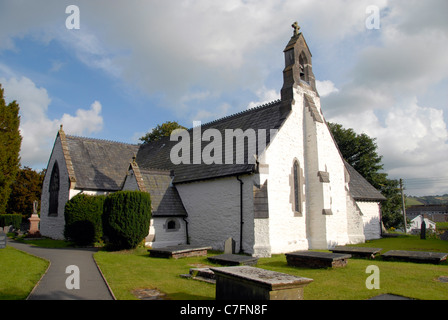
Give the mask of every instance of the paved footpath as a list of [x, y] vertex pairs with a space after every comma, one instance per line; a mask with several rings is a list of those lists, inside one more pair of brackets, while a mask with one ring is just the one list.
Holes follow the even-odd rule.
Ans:
[[[115, 300], [105, 280], [102, 276], [93, 258], [93, 254], [98, 250], [91, 248], [82, 249], [72, 248], [65, 248], [61, 249], [37, 247], [21, 243], [8, 239], [7, 245], [45, 259], [49, 261], [50, 265], [47, 271], [38, 284], [29, 295], [28, 300]], [[68, 269], [69, 265], [78, 267], [79, 273], [79, 289], [75, 288], [69, 289], [66, 284], [67, 281], [70, 288], [77, 281], [73, 279], [78, 272]]]

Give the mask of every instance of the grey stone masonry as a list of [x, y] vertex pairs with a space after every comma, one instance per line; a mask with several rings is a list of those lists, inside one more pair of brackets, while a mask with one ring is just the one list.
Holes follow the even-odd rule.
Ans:
[[313, 279], [295, 276], [268, 270], [247, 266], [238, 266], [236, 267], [231, 267], [211, 268], [215, 275], [216, 279], [216, 300], [302, 300], [304, 287], [313, 281]]
[[436, 252], [412, 251], [396, 250], [392, 250], [381, 255], [386, 260], [401, 260], [413, 262], [426, 263], [438, 264], [443, 261], [447, 259], [448, 253]]
[[208, 260], [214, 263], [215, 263], [228, 266], [247, 265], [251, 265], [252, 266], [257, 264], [258, 262], [258, 258], [249, 256], [233, 254], [223, 254], [221, 255], [220, 255], [208, 257]]
[[148, 251], [151, 257], [166, 258], [175, 258], [175, 259], [187, 257], [198, 256], [206, 256], [208, 251], [212, 249], [211, 247], [198, 247], [187, 245], [180, 245], [178, 246], [173, 246], [155, 249], [149, 249]]
[[0, 249], [4, 249], [6, 246], [7, 242], [7, 238], [6, 234], [0, 231]]
[[343, 246], [336, 246], [335, 248], [331, 250], [334, 253], [345, 253], [350, 254], [353, 256], [358, 257], [369, 258], [374, 259], [376, 255], [380, 253], [382, 249], [382, 248], [357, 247]]
[[352, 256], [349, 254], [341, 254], [325, 252], [303, 251], [294, 252], [285, 254], [286, 256], [288, 265], [297, 267], [318, 268], [325, 268], [342, 267], [346, 266], [348, 260]]

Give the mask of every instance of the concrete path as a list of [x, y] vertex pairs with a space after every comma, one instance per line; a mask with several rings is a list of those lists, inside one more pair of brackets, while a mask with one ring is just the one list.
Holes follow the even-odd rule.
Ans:
[[[92, 248], [82, 249], [67, 249], [41, 248], [18, 242], [8, 239], [7, 245], [17, 249], [48, 260], [50, 265], [47, 271], [40, 281], [30, 294], [27, 300], [114, 300], [114, 297], [93, 258], [93, 254], [98, 250]], [[79, 271], [79, 289], [75, 288], [69, 289], [66, 284], [67, 281], [70, 288], [76, 283], [75, 276], [77, 272], [72, 270], [66, 270], [70, 266], [76, 266]]]

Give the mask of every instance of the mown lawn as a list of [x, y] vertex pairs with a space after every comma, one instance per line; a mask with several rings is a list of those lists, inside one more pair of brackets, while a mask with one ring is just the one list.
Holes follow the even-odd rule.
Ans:
[[[260, 259], [257, 267], [314, 279], [312, 283], [305, 288], [305, 300], [364, 300], [380, 294], [387, 293], [425, 300], [448, 300], [448, 283], [436, 281], [441, 276], [448, 276], [448, 262], [438, 265], [383, 261], [379, 258], [372, 260], [351, 258], [345, 268], [327, 269], [315, 269], [288, 267], [285, 255], [274, 255], [273, 257]], [[156, 289], [166, 294], [166, 299], [181, 300], [203, 300], [215, 298], [215, 285], [194, 280], [181, 278], [179, 274], [187, 274], [190, 268], [202, 265], [213, 265], [204, 257], [185, 258], [176, 260], [149, 257], [147, 250], [142, 248], [129, 251], [111, 252], [101, 251], [95, 254], [95, 258], [104, 274], [116, 297], [120, 300], [137, 299], [131, 292], [136, 289]], [[417, 237], [408, 236], [396, 238], [385, 238], [368, 242], [360, 246], [381, 247], [384, 253], [389, 250], [412, 250], [448, 252], [448, 242], [434, 239], [422, 240]], [[380, 271], [380, 289], [367, 290], [366, 281], [370, 274], [366, 273], [366, 268], [370, 265], [376, 265]], [[220, 254], [216, 252], [208, 255]]]
[[25, 300], [29, 294], [44, 273], [50, 264], [45, 260], [15, 249], [9, 246], [5, 248], [0, 250], [0, 300]]

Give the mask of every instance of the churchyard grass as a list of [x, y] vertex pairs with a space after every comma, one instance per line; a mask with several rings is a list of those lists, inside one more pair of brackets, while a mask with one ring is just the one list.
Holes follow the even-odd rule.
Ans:
[[[257, 267], [265, 269], [315, 279], [312, 283], [305, 288], [304, 295], [305, 300], [364, 300], [378, 295], [387, 293], [425, 300], [448, 300], [448, 283], [437, 281], [440, 276], [448, 276], [448, 263], [444, 262], [439, 265], [384, 261], [379, 257], [373, 260], [351, 258], [345, 268], [325, 269], [315, 269], [291, 267], [287, 265], [285, 255], [274, 255], [272, 258], [260, 258]], [[190, 279], [181, 278], [180, 274], [187, 274], [191, 268], [201, 265], [214, 266], [206, 257], [200, 257], [173, 259], [154, 258], [150, 257], [146, 249], [140, 248], [135, 250], [112, 252], [101, 251], [95, 254], [95, 258], [118, 300], [137, 299], [131, 292], [136, 289], [155, 289], [167, 295], [163, 299], [181, 300], [208, 299], [215, 299], [215, 285]], [[359, 246], [378, 247], [384, 248], [383, 253], [389, 250], [408, 250], [448, 252], [448, 242], [434, 239], [422, 240], [414, 235], [395, 238], [386, 238], [370, 241]], [[380, 272], [380, 289], [373, 289], [369, 290], [366, 286], [366, 281], [370, 274], [365, 271], [370, 264], [378, 267]], [[208, 256], [220, 253], [212, 251]]]
[[15, 249], [9, 246], [0, 250], [0, 300], [25, 300], [29, 294], [39, 280], [48, 268], [49, 264], [46, 260], [36, 257]]

